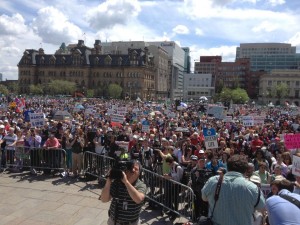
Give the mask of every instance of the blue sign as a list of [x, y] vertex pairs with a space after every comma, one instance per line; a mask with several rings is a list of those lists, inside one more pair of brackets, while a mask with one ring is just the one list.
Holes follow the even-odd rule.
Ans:
[[203, 135], [206, 137], [211, 136], [215, 136], [216, 134], [216, 132], [214, 128], [209, 128], [211, 129], [205, 128], [203, 130]]

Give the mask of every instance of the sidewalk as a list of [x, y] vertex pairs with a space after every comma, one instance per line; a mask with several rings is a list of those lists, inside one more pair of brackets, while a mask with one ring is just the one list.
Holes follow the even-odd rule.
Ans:
[[[98, 200], [101, 190], [96, 181], [89, 182], [88, 183], [70, 178], [61, 178], [57, 176], [43, 176], [45, 175], [32, 176], [29, 172], [17, 173], [11, 173], [7, 171], [0, 174], [0, 225], [50, 225], [54, 224], [67, 225], [105, 225], [108, 217], [107, 213], [110, 203], [103, 203]], [[172, 222], [166, 216], [162, 217], [158, 211], [146, 210], [146, 204], [141, 214], [141, 224], [166, 225], [186, 222], [185, 218], [179, 218]]]

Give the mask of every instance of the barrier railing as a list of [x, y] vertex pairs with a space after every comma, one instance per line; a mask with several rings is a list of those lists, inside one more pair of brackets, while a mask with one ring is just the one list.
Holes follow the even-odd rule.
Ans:
[[108, 172], [110, 168], [112, 168], [115, 163], [115, 159], [107, 156], [102, 155], [92, 152], [86, 151], [88, 152], [84, 152], [83, 159], [83, 171], [85, 175], [89, 175], [93, 176], [97, 178], [104, 178], [104, 177]]
[[[178, 215], [186, 218], [190, 220], [193, 218], [193, 210], [194, 194], [193, 190], [189, 187], [173, 180], [168, 179], [156, 173], [149, 170], [143, 168], [142, 171], [141, 178], [146, 185], [147, 189], [146, 197], [150, 204], [154, 204], [161, 207], [161, 210], [168, 210]], [[116, 163], [114, 159], [106, 156], [91, 152], [84, 152], [84, 160], [83, 169], [84, 173], [98, 178], [104, 178], [104, 177], [112, 167]]]
[[66, 170], [66, 153], [64, 149], [53, 149], [37, 148], [19, 147], [14, 150], [2, 150], [1, 163], [2, 167], [9, 168], [14, 168], [18, 169], [27, 168], [42, 170], [46, 171], [57, 170]]
[[154, 172], [150, 171], [146, 169], [142, 169], [142, 179], [147, 187], [147, 192], [146, 196], [150, 203], [158, 205], [162, 207], [167, 210], [171, 211], [176, 214], [191, 220], [193, 219], [193, 205], [195, 196], [193, 190], [188, 186], [182, 184], [171, 179], [167, 179], [164, 177]]

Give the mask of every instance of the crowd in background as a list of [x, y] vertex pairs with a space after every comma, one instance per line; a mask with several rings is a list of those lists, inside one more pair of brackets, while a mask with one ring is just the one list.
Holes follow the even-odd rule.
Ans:
[[[201, 189], [211, 176], [227, 172], [227, 160], [235, 154], [246, 156], [249, 167], [245, 176], [260, 185], [265, 184], [275, 185], [282, 180], [290, 181], [294, 193], [300, 194], [300, 178], [292, 174], [292, 163], [293, 155], [299, 154], [299, 149], [287, 149], [284, 142], [284, 134], [294, 134], [300, 132], [300, 114], [297, 110], [286, 107], [276, 108], [240, 105], [231, 110], [232, 121], [226, 122], [205, 113], [202, 106], [194, 105], [185, 107], [178, 110], [175, 105], [168, 105], [164, 103], [140, 102], [116, 100], [86, 99], [63, 98], [59, 99], [38, 97], [24, 100], [13, 98], [9, 100], [17, 102], [23, 101], [24, 105], [19, 109], [10, 106], [8, 99], [3, 98], [1, 102], [0, 133], [0, 139], [2, 155], [1, 160], [1, 167], [5, 170], [11, 163], [21, 170], [23, 166], [21, 161], [17, 163], [18, 158], [18, 148], [23, 147], [31, 148], [62, 149], [66, 150], [66, 162], [68, 175], [75, 178], [82, 176], [82, 154], [86, 151], [94, 152], [121, 160], [138, 159], [144, 167], [161, 175], [192, 187], [196, 196], [195, 205], [195, 216], [207, 215], [207, 206], [201, 197]], [[206, 149], [203, 128], [215, 128], [217, 135], [218, 148]], [[264, 115], [265, 119], [264, 123], [258, 126], [245, 126], [240, 116], [248, 114]], [[123, 122], [112, 121], [112, 116], [108, 113], [112, 106], [123, 107], [127, 109]], [[38, 127], [33, 127], [28, 118], [28, 113], [45, 113], [45, 125]], [[58, 110], [70, 112], [71, 117], [60, 120], [54, 119], [54, 115]], [[118, 145], [121, 142], [129, 143], [126, 147]], [[31, 173], [36, 174], [37, 172], [31, 164]], [[147, 121], [147, 130], [143, 127], [144, 121]], [[202, 112], [197, 111], [200, 107]]]

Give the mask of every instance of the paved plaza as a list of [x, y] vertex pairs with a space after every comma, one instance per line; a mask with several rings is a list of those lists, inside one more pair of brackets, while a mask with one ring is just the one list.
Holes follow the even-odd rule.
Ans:
[[[107, 213], [110, 203], [103, 203], [98, 200], [101, 190], [97, 181], [86, 182], [69, 178], [61, 178], [58, 176], [47, 176], [41, 175], [33, 176], [27, 171], [20, 173], [13, 173], [6, 171], [0, 173], [0, 225], [15, 225], [19, 224], [26, 225], [50, 225], [54, 224], [67, 225], [105, 225], [109, 214]], [[141, 214], [141, 220], [142, 224], [149, 224], [158, 225], [162, 224], [166, 225], [185, 222], [185, 218], [179, 218], [173, 222], [169, 221], [167, 216], [161, 216], [159, 211], [148, 210], [146, 203]]]

